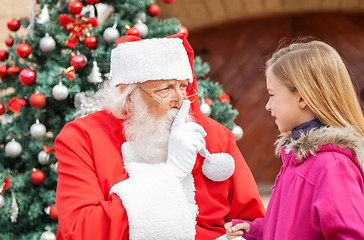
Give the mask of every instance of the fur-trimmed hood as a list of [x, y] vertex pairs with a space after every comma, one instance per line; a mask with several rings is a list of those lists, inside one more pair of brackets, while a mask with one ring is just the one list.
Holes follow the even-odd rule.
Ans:
[[277, 156], [280, 156], [281, 148], [286, 147], [294, 152], [298, 160], [302, 162], [308, 157], [315, 154], [320, 151], [320, 146], [325, 145], [335, 145], [345, 149], [349, 149], [355, 156], [361, 168], [362, 174], [364, 170], [364, 138], [357, 133], [352, 127], [331, 127], [314, 128], [306, 133], [302, 133], [299, 139], [295, 140], [291, 139], [291, 132], [281, 134], [278, 138], [275, 143], [276, 148], [275, 152]]

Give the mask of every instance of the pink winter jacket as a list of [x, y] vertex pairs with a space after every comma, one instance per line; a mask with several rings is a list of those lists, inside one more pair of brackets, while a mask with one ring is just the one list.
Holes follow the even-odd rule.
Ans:
[[[323, 239], [339, 239], [343, 240], [352, 239], [364, 239], [364, 191], [363, 174], [364, 144], [363, 139], [350, 128], [326, 127], [318, 129], [313, 129], [296, 140], [292, 140], [289, 136], [283, 136], [277, 140], [276, 145], [281, 155], [283, 164], [275, 182], [265, 218], [260, 218], [250, 223], [250, 232], [243, 235], [244, 239], [285, 240], [292, 239], [296, 240]], [[239, 220], [233, 220], [233, 225], [245, 221]]]

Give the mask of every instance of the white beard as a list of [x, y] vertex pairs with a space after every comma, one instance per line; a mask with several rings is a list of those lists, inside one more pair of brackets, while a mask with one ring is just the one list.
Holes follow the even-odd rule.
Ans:
[[[147, 105], [146, 105], [138, 92], [137, 92], [131, 96], [133, 108], [133, 112], [129, 113], [129, 117], [125, 122], [124, 130], [126, 139], [139, 156], [142, 162], [150, 163], [152, 164], [164, 162], [166, 161], [168, 153], [168, 140], [172, 124], [179, 110], [176, 108], [169, 109], [163, 118], [159, 119], [149, 112]], [[186, 122], [192, 121], [192, 117], [188, 115]]]

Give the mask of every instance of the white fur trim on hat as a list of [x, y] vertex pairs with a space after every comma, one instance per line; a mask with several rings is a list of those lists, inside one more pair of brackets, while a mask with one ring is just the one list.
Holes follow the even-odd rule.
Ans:
[[150, 80], [171, 80], [169, 79], [184, 80], [188, 79], [191, 83], [193, 79], [192, 72], [187, 53], [180, 38], [157, 38], [153, 39], [148, 39], [137, 41], [120, 43], [111, 53], [111, 71], [112, 77], [111, 82], [113, 86], [120, 84], [124, 84], [141, 83]]

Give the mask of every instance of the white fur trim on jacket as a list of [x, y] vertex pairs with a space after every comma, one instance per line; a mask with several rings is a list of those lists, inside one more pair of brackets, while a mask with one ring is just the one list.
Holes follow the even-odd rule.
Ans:
[[295, 140], [291, 139], [291, 132], [284, 133], [279, 136], [275, 143], [276, 147], [276, 155], [280, 157], [280, 152], [283, 147], [289, 147], [289, 149], [293, 150], [299, 161], [304, 161], [307, 157], [308, 153], [315, 155], [320, 146], [328, 144], [336, 145], [343, 148], [347, 148], [354, 153], [363, 173], [364, 171], [364, 139], [361, 135], [357, 133], [353, 127], [337, 127], [332, 126], [328, 127], [324, 127], [316, 129], [312, 129], [308, 132], [301, 135], [299, 139]]
[[171, 80], [169, 79], [184, 80], [189, 79], [190, 83], [193, 80], [191, 68], [186, 50], [183, 45], [182, 39], [176, 38], [164, 38], [160, 39], [157, 38], [153, 39], [147, 39], [138, 41], [121, 43], [111, 51], [111, 71], [112, 77], [111, 82], [113, 86], [120, 84], [124, 84], [141, 83], [150, 80]]
[[135, 159], [136, 155], [132, 151], [130, 144], [124, 143], [122, 147], [123, 157], [125, 163], [125, 167], [129, 175], [129, 178], [114, 185], [110, 190], [110, 194], [114, 193], [118, 195], [122, 202], [127, 212], [129, 223], [129, 232], [131, 240], [164, 239], [189, 240], [194, 239], [196, 232], [195, 227], [196, 223], [197, 207], [194, 198], [194, 189], [193, 178], [191, 175], [189, 180], [185, 180], [184, 183], [180, 183], [178, 179], [173, 173], [172, 169], [164, 163], [156, 164], [150, 164], [141, 162]]

